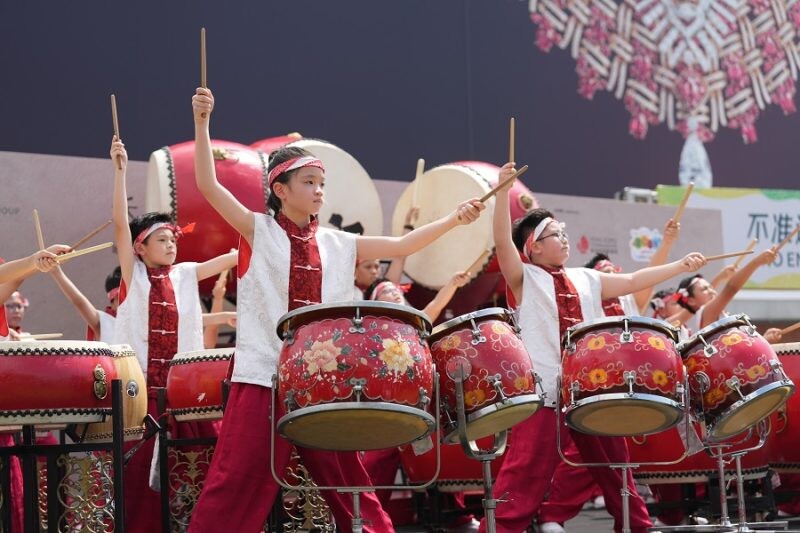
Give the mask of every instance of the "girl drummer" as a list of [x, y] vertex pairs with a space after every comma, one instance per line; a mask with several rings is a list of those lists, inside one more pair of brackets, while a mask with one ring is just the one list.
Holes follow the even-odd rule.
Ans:
[[[556, 448], [556, 414], [553, 408], [556, 393], [556, 376], [560, 369], [560, 338], [567, 328], [581, 322], [602, 317], [601, 301], [652, 286], [684, 272], [696, 270], [705, 264], [705, 257], [696, 253], [687, 255], [683, 260], [656, 267], [649, 267], [630, 274], [609, 274], [587, 269], [564, 269], [569, 254], [569, 242], [564, 225], [543, 209], [535, 209], [519, 222], [512, 236], [507, 186], [498, 194], [494, 214], [494, 238], [501, 271], [519, 307], [519, 320], [523, 341], [533, 361], [535, 371], [542, 378], [547, 397], [545, 406], [513, 429], [510, 446], [494, 487], [495, 495], [508, 500], [497, 508], [496, 521], [497, 531], [516, 533], [525, 529], [538, 510], [548, 488], [558, 460]], [[599, 437], [569, 430], [582, 456], [587, 462], [608, 463], [625, 463], [629, 458], [623, 437]], [[623, 525], [621, 490], [622, 479], [618, 470], [607, 468], [590, 468], [603, 493], [608, 510], [615, 517], [615, 529], [619, 531]], [[644, 503], [635, 492], [630, 499], [630, 523], [632, 531], [643, 532], [651, 525]], [[514, 163], [508, 163], [501, 168], [500, 182], [514, 173]], [[524, 253], [532, 264], [523, 264], [519, 252]], [[628, 472], [628, 486], [633, 487], [632, 473]]]
[[[239, 268], [238, 335], [231, 388], [225, 419], [208, 478], [190, 524], [190, 532], [230, 530], [259, 531], [279, 490], [270, 473], [270, 379], [276, 372], [281, 343], [275, 332], [279, 318], [286, 312], [309, 304], [353, 300], [353, 275], [356, 259], [409, 256], [454, 227], [475, 221], [484, 207], [477, 199], [462, 203], [454, 213], [400, 237], [364, 237], [319, 227], [318, 214], [323, 205], [325, 176], [323, 163], [304, 150], [289, 146], [272, 153], [268, 167], [270, 215], [251, 212], [217, 181], [210, 143], [209, 124], [214, 101], [211, 91], [200, 87], [193, 98], [195, 129], [195, 165], [197, 186], [209, 202], [241, 235]], [[324, 452], [300, 448], [302, 459], [317, 484], [324, 486], [370, 485], [369, 478], [355, 452]], [[394, 529], [374, 494], [368, 493], [361, 497], [363, 519], [372, 523], [363, 530], [383, 533]], [[349, 532], [352, 518], [350, 495], [331, 492], [324, 495], [334, 514], [338, 529]], [[290, 445], [280, 438], [275, 441], [275, 467], [280, 471], [288, 462]]]

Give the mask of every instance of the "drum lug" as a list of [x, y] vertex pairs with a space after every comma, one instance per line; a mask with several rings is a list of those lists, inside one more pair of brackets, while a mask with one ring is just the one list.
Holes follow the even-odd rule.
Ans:
[[565, 335], [565, 338], [563, 342], [565, 350], [573, 354], [576, 348], [575, 344], [571, 340], [572, 328], [568, 328]]
[[707, 374], [703, 372], [695, 372], [692, 377], [696, 385], [695, 389], [700, 393], [704, 393], [708, 391], [710, 387], [710, 380]]
[[576, 381], [573, 381], [570, 387], [570, 404], [572, 405], [576, 404], [575, 395], [580, 392], [580, 385], [579, 381], [575, 380]]
[[93, 373], [94, 381], [93, 388], [95, 396], [99, 399], [105, 399], [107, 395], [108, 389], [106, 378], [106, 373], [104, 368], [99, 364], [94, 368]]
[[632, 397], [634, 393], [633, 390], [633, 385], [635, 384], [636, 376], [636, 371], [623, 371], [623, 377], [627, 384], [629, 388], [628, 394]]
[[132, 398], [136, 397], [139, 392], [139, 386], [137, 382], [133, 380], [131, 380], [127, 383], [125, 391], [128, 396]]
[[501, 401], [505, 403], [509, 400], [508, 399], [503, 390], [502, 376], [499, 374], [495, 374], [494, 376], [490, 376], [486, 378], [488, 382], [490, 382], [495, 390]]
[[702, 335], [698, 335], [699, 340], [703, 343], [704, 347], [703, 350], [706, 356], [710, 357], [718, 353], [718, 349], [713, 346], [713, 344], [709, 344]]
[[542, 383], [543, 381], [541, 377], [532, 370], [531, 369], [531, 373], [535, 384], [534, 389], [535, 391], [538, 386], [540, 392], [540, 396], [544, 402], [546, 398], [547, 394], [543, 387]]
[[518, 335], [521, 333], [521, 328], [518, 323], [517, 317], [515, 312], [509, 311], [507, 309], [507, 315], [509, 318], [510, 323], [514, 332]]
[[472, 333], [473, 338], [471, 342], [472, 345], [477, 345], [486, 342], [486, 337], [482, 335], [479, 327], [473, 319], [471, 319], [472, 329], [471, 333]]
[[295, 394], [294, 390], [289, 390], [286, 394], [286, 398], [284, 401], [287, 413], [292, 411], [298, 406], [294, 398]]
[[295, 340], [294, 335], [294, 330], [292, 329], [287, 329], [284, 336], [284, 342], [289, 345], [293, 344]]
[[361, 396], [363, 389], [367, 382], [366, 378], [351, 378], [349, 381], [353, 388], [353, 392], [355, 393], [356, 397], [356, 401], [361, 401]]
[[418, 406], [421, 410], [426, 410], [428, 405], [430, 404], [430, 398], [424, 388], [420, 387], [419, 391], [419, 395]]
[[738, 377], [734, 376], [725, 381], [727, 386], [731, 389], [736, 391], [739, 395], [741, 399], [744, 399], [744, 395], [742, 393], [740, 389], [741, 383]]
[[633, 342], [633, 336], [631, 332], [628, 327], [628, 319], [623, 320], [624, 326], [623, 332], [620, 335], [619, 339], [620, 343], [624, 344]]
[[790, 379], [784, 370], [783, 366], [781, 362], [777, 360], [773, 360], [769, 363], [773, 372], [783, 381], [790, 381]]
[[360, 310], [358, 307], [356, 310], [356, 315], [351, 321], [352, 325], [349, 329], [349, 333], [357, 333], [362, 334], [366, 331], [363, 325], [363, 320], [360, 315]]
[[751, 322], [747, 315], [742, 314], [738, 317], [745, 322], [747, 326], [746, 331], [749, 337], [753, 337], [757, 335], [757, 330], [755, 326]]

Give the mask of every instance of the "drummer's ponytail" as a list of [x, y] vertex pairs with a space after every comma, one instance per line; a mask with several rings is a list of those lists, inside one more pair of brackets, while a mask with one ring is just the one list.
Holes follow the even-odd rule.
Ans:
[[531, 232], [533, 232], [540, 222], [546, 218], [555, 218], [553, 214], [548, 210], [543, 208], [536, 208], [527, 213], [524, 217], [517, 221], [512, 231], [512, 239], [514, 244], [519, 251], [523, 251], [526, 242]]
[[[279, 164], [294, 158], [313, 155], [306, 150], [300, 147], [290, 146], [284, 146], [272, 152], [269, 157], [267, 172], [268, 173]], [[266, 202], [267, 212], [271, 212], [274, 216], [281, 210], [282, 206], [281, 200], [274, 193], [270, 185]], [[274, 182], [287, 184], [291, 176], [294, 171], [288, 171], [279, 175]]]

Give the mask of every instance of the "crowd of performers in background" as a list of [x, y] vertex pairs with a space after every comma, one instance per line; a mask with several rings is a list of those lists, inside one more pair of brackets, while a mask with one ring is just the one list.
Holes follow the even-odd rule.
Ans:
[[[273, 152], [268, 160], [269, 214], [250, 211], [217, 181], [208, 131], [215, 98], [202, 87], [193, 96], [196, 184], [209, 203], [241, 236], [239, 250], [199, 263], [175, 263], [182, 232], [167, 213], [148, 213], [129, 221], [126, 186], [127, 153], [121, 139], [112, 139], [110, 155], [114, 164], [113, 223], [119, 266], [104, 280], [108, 301], [98, 310], [69, 279], [55, 258], [71, 248], [58, 244], [0, 266], [0, 340], [26, 341], [23, 320], [29, 305], [19, 288], [25, 279], [39, 272], [47, 272], [87, 325], [87, 339], [133, 346], [148, 383], [148, 413], [157, 418], [155, 389], [165, 386], [169, 360], [177, 353], [215, 347], [222, 323], [238, 328], [230, 389], [223, 424], [170, 422], [170, 430], [175, 437], [218, 436], [213, 460], [190, 524], [191, 532], [261, 531], [280, 489], [270, 474], [270, 380], [276, 369], [281, 342], [274, 332], [281, 315], [310, 304], [370, 300], [406, 305], [402, 280], [404, 258], [426, 246], [451, 229], [478, 219], [485, 207], [478, 199], [469, 200], [438, 221], [416, 227], [418, 212], [413, 207], [407, 215], [402, 237], [366, 237], [321, 227], [316, 217], [323, 203], [325, 174], [322, 162], [300, 147], [285, 147]], [[560, 338], [570, 326], [605, 316], [644, 316], [658, 318], [680, 327], [682, 340], [725, 315], [725, 309], [753, 272], [776, 259], [774, 248], [759, 253], [740, 268], [724, 267], [712, 281], [695, 272], [707, 263], [698, 252], [670, 262], [670, 250], [679, 237], [681, 224], [669, 220], [648, 268], [622, 274], [609, 257], [598, 255], [583, 268], [564, 268], [571, 252], [566, 226], [545, 209], [536, 208], [511, 226], [507, 186], [498, 193], [493, 215], [495, 251], [508, 288], [509, 303], [517, 312], [523, 341], [547, 394], [545, 407], [511, 429], [509, 445], [493, 491], [506, 497], [496, 510], [497, 532], [520, 533], [537, 521], [543, 532], [556, 533], [591, 500], [612, 514], [617, 532], [622, 528], [621, 471], [602, 467], [571, 467], [560, 459], [554, 431], [556, 383], [561, 357]], [[359, 453], [299, 449], [299, 455], [317, 485], [391, 485], [401, 463], [397, 448]], [[126, 530], [133, 533], [161, 531], [160, 497], [153, 482], [153, 440], [132, 458], [125, 471]], [[624, 437], [596, 437], [563, 426], [560, 440], [567, 456], [575, 461], [624, 463], [630, 459]], [[394, 530], [387, 508], [391, 492], [364, 493], [360, 504], [366, 531], [381, 533]], [[471, 272], [453, 272], [451, 279], [422, 310], [434, 323], [454, 294], [472, 279]], [[340, 531], [349, 531], [353, 514], [351, 497], [343, 492], [322, 491]], [[12, 459], [12, 531], [22, 531], [22, 484], [19, 464]], [[630, 501], [631, 530], [641, 533], [653, 525], [642, 496], [634, 491]], [[237, 314], [222, 311], [228, 273], [235, 268], [238, 281]], [[216, 277], [210, 312], [203, 313], [197, 282]], [[289, 462], [291, 444], [278, 437], [274, 449], [276, 470], [281, 472]], [[450, 527], [455, 531], [483, 530], [476, 517], [464, 512]], [[679, 497], [680, 487], [659, 484], [653, 495], [662, 501]], [[657, 517], [663, 524], [684, 524], [688, 519], [678, 508]], [[445, 500], [454, 509], [464, 509], [464, 494], [456, 493]], [[676, 278], [678, 287], [653, 293], [653, 287]], [[781, 342], [780, 329], [762, 332], [771, 343]], [[500, 181], [515, 173], [513, 161], [501, 168]], [[14, 434], [0, 434], [1, 446], [14, 445]], [[628, 486], [636, 484], [629, 470]], [[390, 261], [384, 273], [381, 260]], [[794, 514], [797, 505], [783, 509]]]

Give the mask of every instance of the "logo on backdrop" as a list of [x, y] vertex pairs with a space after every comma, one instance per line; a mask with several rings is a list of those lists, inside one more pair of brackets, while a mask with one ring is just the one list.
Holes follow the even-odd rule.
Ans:
[[635, 262], [648, 262], [660, 244], [662, 237], [661, 230], [644, 227], [641, 227], [630, 230], [630, 235], [629, 246], [631, 257]]

